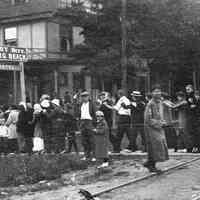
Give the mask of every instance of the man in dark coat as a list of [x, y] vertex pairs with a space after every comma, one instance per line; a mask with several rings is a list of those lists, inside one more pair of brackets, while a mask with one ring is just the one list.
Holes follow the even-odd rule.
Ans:
[[43, 110], [41, 118], [42, 120], [42, 128], [44, 135], [45, 150], [49, 153], [51, 152], [54, 153], [58, 153], [62, 152], [65, 148], [65, 133], [64, 112], [62, 108], [61, 108], [58, 100], [54, 100], [51, 102], [48, 100], [44, 100], [41, 104]]
[[77, 125], [77, 121], [75, 117], [72, 115], [72, 111], [68, 110], [69, 111], [65, 113], [65, 131], [67, 134], [68, 143], [68, 147], [67, 151], [64, 152], [71, 153], [73, 147], [77, 154], [78, 154], [78, 147], [77, 143], [76, 132], [78, 129]]
[[194, 137], [194, 141], [195, 141], [194, 145], [196, 149], [195, 148], [195, 152], [200, 153], [200, 95], [199, 91], [195, 91], [194, 95], [196, 99], [197, 104], [196, 111], [196, 131]]
[[195, 98], [193, 86], [191, 85], [187, 85], [186, 88], [186, 100], [188, 104], [187, 115], [187, 122], [188, 132], [190, 137], [191, 143], [190, 141], [191, 146], [190, 147], [189, 146], [187, 150], [190, 154], [192, 152], [193, 148], [194, 147], [196, 142], [195, 139], [196, 138], [195, 136], [198, 132], [198, 119], [197, 115], [198, 105], [197, 99]]
[[25, 138], [26, 148], [26, 152], [30, 153], [32, 152], [33, 144], [33, 139], [34, 129], [34, 125], [32, 124], [33, 116], [34, 108], [33, 110], [32, 105], [31, 103], [27, 103], [26, 117], [27, 123]]
[[133, 91], [131, 95], [132, 96], [131, 107], [131, 120], [133, 131], [133, 146], [131, 150], [134, 151], [138, 150], [137, 149], [136, 141], [137, 139], [137, 137], [140, 133], [140, 135], [142, 139], [142, 145], [144, 146], [144, 150], [146, 149], [145, 146], [146, 146], [145, 143], [144, 126], [144, 119], [145, 103], [142, 99], [142, 95], [140, 91]]
[[33, 117], [33, 110], [31, 104], [29, 103], [25, 104], [24, 102], [23, 106], [21, 103], [20, 107], [20, 111], [17, 124], [17, 131], [19, 135], [19, 140], [18, 138], [19, 146], [19, 151], [22, 153], [31, 153], [32, 151], [33, 144], [32, 140], [34, 131], [34, 127], [32, 123]]
[[86, 90], [85, 92], [81, 93], [82, 105], [81, 103], [80, 114], [80, 126], [82, 137], [82, 143], [84, 150], [85, 156], [82, 160], [91, 159], [92, 161], [96, 161], [95, 156], [95, 152], [94, 133], [94, 124], [96, 121], [96, 109], [94, 105], [90, 100], [89, 94]]
[[108, 126], [109, 132], [109, 139], [113, 147], [113, 149], [115, 149], [116, 138], [112, 133], [113, 117], [113, 112], [112, 108], [108, 107], [113, 105], [113, 103], [111, 99], [110, 94], [107, 92], [102, 92], [100, 96], [102, 101], [100, 106], [99, 110], [103, 112], [105, 120]]
[[42, 109], [41, 116], [41, 127], [44, 137], [44, 141], [45, 151], [48, 153], [50, 153], [52, 149], [52, 123], [51, 116], [52, 108], [51, 110], [50, 100], [46, 99], [44, 99], [43, 101], [42, 99], [40, 106], [41, 104]]
[[65, 148], [65, 135], [66, 137], [65, 128], [65, 113], [63, 109], [62, 109], [58, 100], [53, 100], [52, 103], [52, 108], [51, 113], [49, 117], [51, 118], [52, 128], [52, 151], [56, 153], [58, 153], [62, 152]]

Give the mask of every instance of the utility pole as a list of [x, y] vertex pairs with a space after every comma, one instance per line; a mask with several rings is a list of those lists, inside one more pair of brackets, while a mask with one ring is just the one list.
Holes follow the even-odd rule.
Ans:
[[127, 29], [126, 24], [127, 6], [127, 0], [121, 0], [122, 7], [121, 14], [121, 35], [122, 33], [121, 40], [121, 68], [122, 76], [121, 85], [122, 89], [124, 89], [127, 93]]

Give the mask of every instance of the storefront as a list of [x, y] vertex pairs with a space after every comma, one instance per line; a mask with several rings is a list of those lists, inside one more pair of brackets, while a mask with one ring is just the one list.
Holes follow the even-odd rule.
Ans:
[[15, 104], [19, 102], [20, 101], [24, 101], [26, 100], [25, 87], [24, 66], [24, 62], [26, 62], [28, 58], [26, 49], [22, 48], [10, 47], [5, 46], [1, 47], [0, 45], [0, 94], [1, 92], [0, 99], [0, 105], [5, 104]]

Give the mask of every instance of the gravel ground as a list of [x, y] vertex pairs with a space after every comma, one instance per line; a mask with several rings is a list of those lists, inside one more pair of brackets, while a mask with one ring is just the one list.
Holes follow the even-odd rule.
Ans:
[[[173, 172], [152, 178], [146, 181], [123, 188], [104, 195], [100, 198], [103, 200], [160, 200], [200, 200], [200, 161], [196, 161], [198, 162], [193, 163], [188, 166], [184, 167]], [[199, 198], [196, 197], [199, 196]]]
[[[114, 160], [112, 164], [109, 168], [104, 171], [97, 170], [95, 166], [90, 166], [87, 170], [77, 171], [75, 175], [74, 172], [70, 173], [64, 174], [61, 179], [53, 182], [47, 182], [44, 184], [50, 186], [47, 188], [41, 185], [37, 185], [37, 189], [33, 189], [31, 185], [23, 186], [25, 192], [20, 192], [18, 187], [13, 189], [14, 190], [9, 190], [8, 194], [2, 194], [3, 199], [10, 200], [64, 200], [68, 196], [79, 189], [82, 188], [87, 190], [94, 194], [95, 193], [103, 190], [108, 188], [112, 186], [118, 186], [116, 185], [141, 177], [150, 173], [142, 166], [144, 159], [132, 159], [125, 160]], [[187, 157], [183, 159], [182, 155], [181, 158], [172, 158], [167, 162], [160, 164], [158, 168], [164, 169], [190, 159], [192, 159]], [[129, 197], [128, 195], [127, 198], [133, 200], [131, 192]], [[119, 193], [119, 198], [124, 199]], [[112, 195], [108, 198], [115, 199]], [[130, 193], [127, 191], [127, 195]], [[107, 199], [106, 197], [103, 198]]]

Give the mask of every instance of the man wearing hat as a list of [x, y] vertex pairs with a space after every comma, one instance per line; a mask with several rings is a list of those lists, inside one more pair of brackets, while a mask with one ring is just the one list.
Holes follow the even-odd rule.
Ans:
[[100, 95], [101, 100], [101, 104], [99, 110], [103, 112], [105, 120], [108, 126], [109, 130], [109, 139], [113, 147], [113, 149], [115, 149], [115, 145], [116, 139], [112, 132], [113, 118], [113, 112], [112, 108], [111, 108], [113, 104], [110, 93], [106, 92], [102, 92]]
[[194, 93], [194, 89], [192, 85], [190, 84], [186, 86], [186, 100], [188, 104], [187, 115], [188, 132], [192, 142], [190, 143], [192, 144], [187, 150], [189, 153], [192, 152], [195, 142], [195, 135], [198, 131], [198, 122], [197, 117], [198, 103], [196, 98], [195, 97]]
[[161, 99], [161, 89], [159, 85], [155, 85], [152, 90], [152, 97], [151, 101], [147, 104], [145, 111], [144, 119], [145, 125], [145, 133], [146, 143], [148, 155], [148, 159], [146, 163], [144, 163], [144, 166], [148, 168], [150, 172], [159, 172], [159, 171], [156, 167], [156, 163], [165, 161], [169, 159], [168, 153], [168, 149], [164, 128], [166, 125], [166, 123], [163, 118], [163, 103]]
[[86, 91], [85, 91], [81, 93], [81, 99], [82, 101], [80, 109], [80, 119], [81, 121], [80, 126], [82, 137], [82, 143], [84, 150], [85, 155], [83, 159], [81, 160], [91, 159], [92, 161], [96, 161], [95, 157], [95, 153], [94, 132], [94, 123], [96, 120], [96, 109], [94, 105], [90, 100], [90, 96], [88, 92]]
[[136, 151], [137, 150], [136, 139], [137, 141], [137, 136], [140, 134], [142, 141], [142, 145], [144, 146], [143, 150], [145, 150], [145, 144], [144, 127], [144, 117], [145, 103], [142, 99], [142, 95], [140, 91], [134, 91], [131, 93], [132, 99], [131, 104], [130, 109], [131, 107], [131, 124], [133, 129], [133, 133], [132, 146], [129, 146], [128, 149], [132, 151]]
[[125, 94], [124, 90], [120, 89], [119, 91], [118, 89], [118, 95], [119, 99], [116, 104], [116, 105], [113, 106], [113, 109], [117, 111], [118, 115], [118, 126], [116, 142], [116, 149], [114, 149], [115, 154], [116, 153], [120, 153], [121, 147], [121, 142], [124, 136], [124, 134], [126, 134], [128, 138], [129, 142], [129, 146], [131, 145], [132, 141], [131, 133], [130, 133], [131, 115], [131, 109], [127, 106], [130, 106], [130, 101], [125, 95]]

